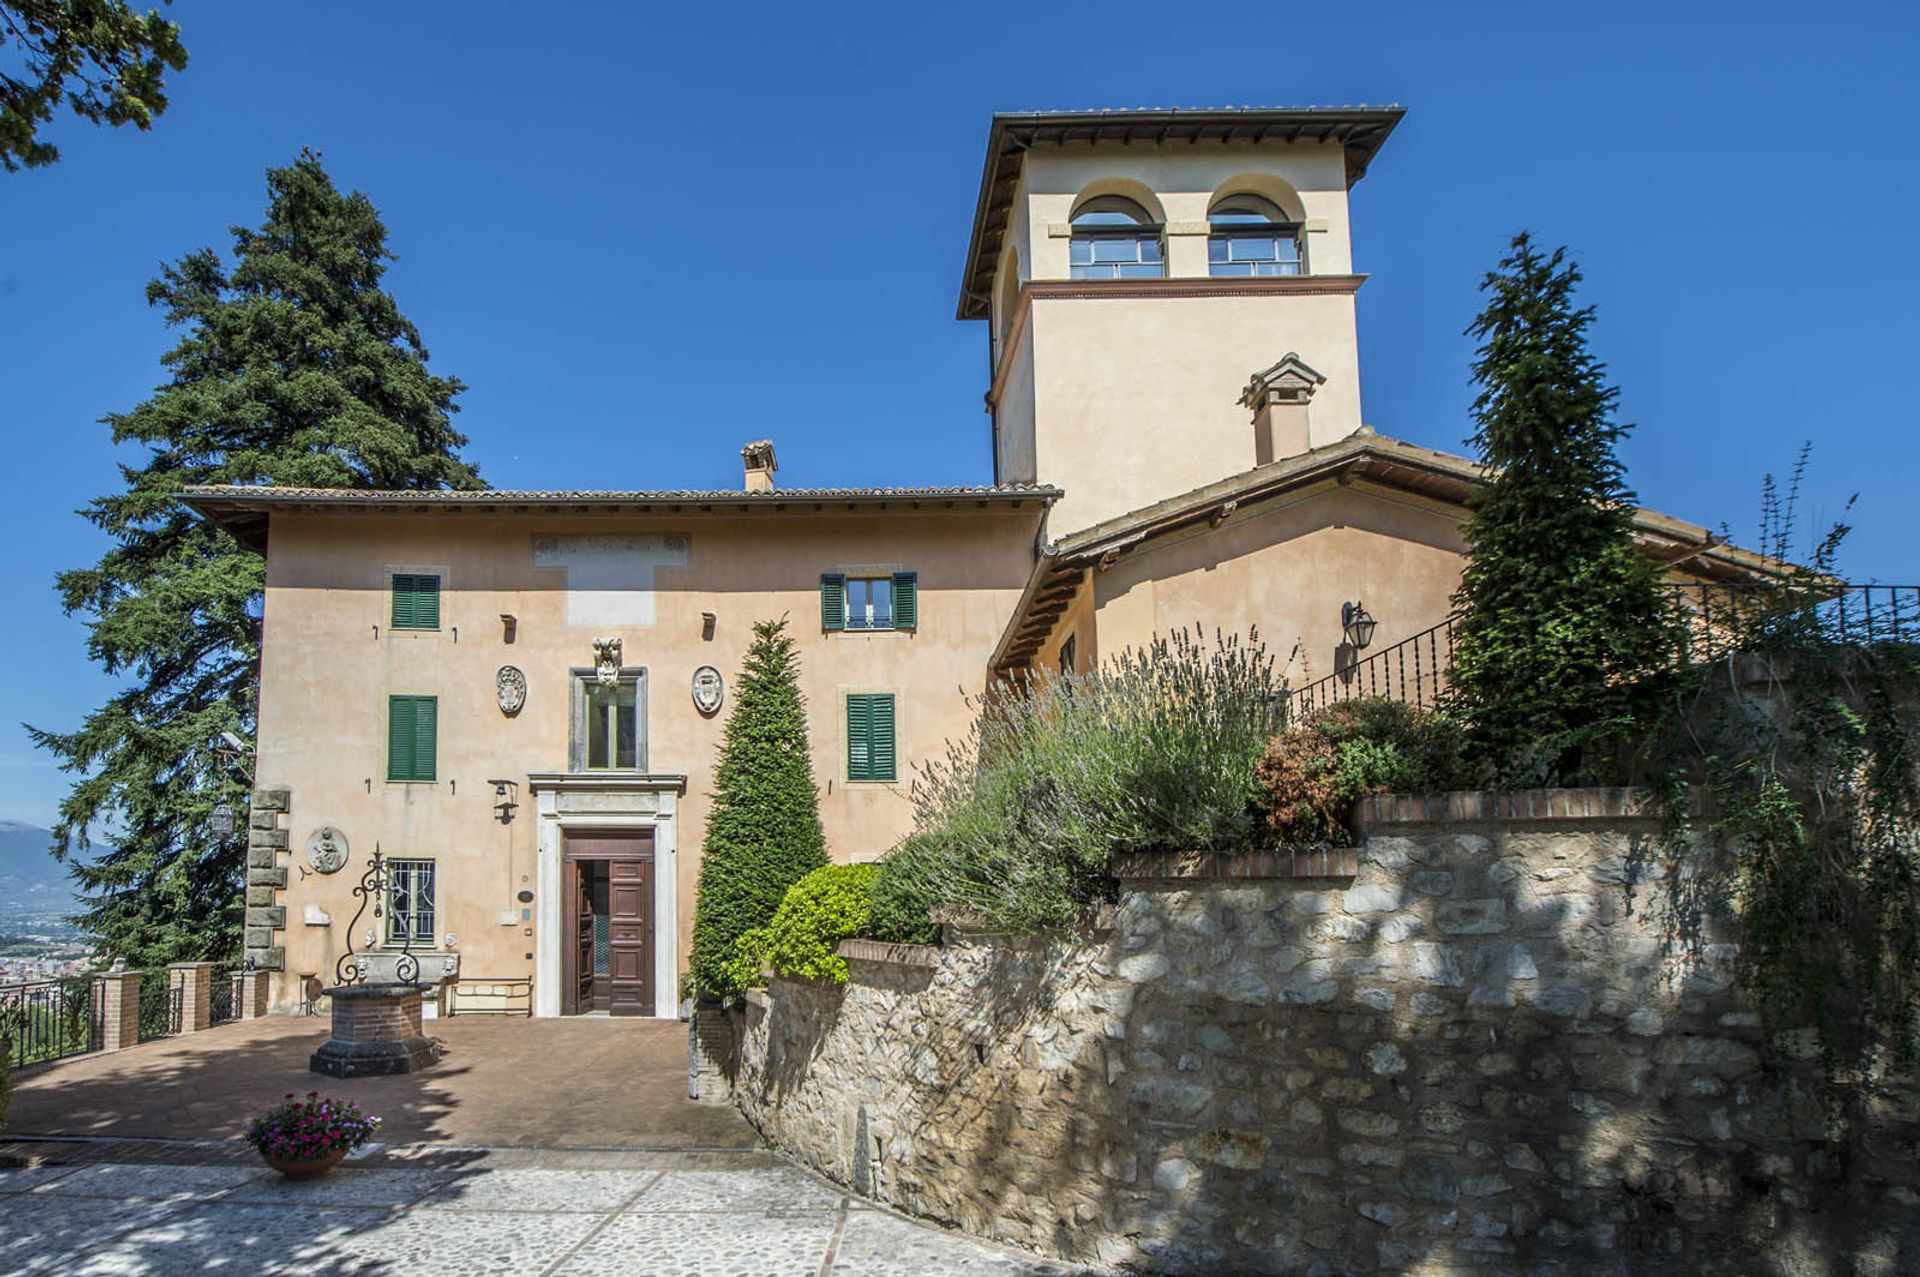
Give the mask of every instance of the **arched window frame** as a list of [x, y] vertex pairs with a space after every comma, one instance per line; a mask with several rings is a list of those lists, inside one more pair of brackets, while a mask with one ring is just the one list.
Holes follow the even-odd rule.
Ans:
[[1272, 199], [1250, 192], [1233, 192], [1215, 200], [1208, 214], [1209, 228], [1208, 247], [1209, 275], [1214, 277], [1295, 276], [1307, 273], [1304, 228], [1292, 219]]
[[1158, 278], [1165, 277], [1165, 253], [1161, 227], [1143, 206], [1124, 196], [1107, 194], [1090, 197], [1075, 210], [1071, 220], [1070, 257], [1070, 277], [1076, 280]]

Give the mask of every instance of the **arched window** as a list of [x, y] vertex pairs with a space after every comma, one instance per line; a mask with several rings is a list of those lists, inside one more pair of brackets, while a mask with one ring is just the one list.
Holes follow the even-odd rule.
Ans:
[[1304, 274], [1300, 229], [1275, 203], [1257, 194], [1230, 194], [1216, 201], [1209, 213], [1209, 273], [1213, 276], [1287, 276]]
[[1159, 278], [1165, 273], [1160, 228], [1139, 204], [1118, 195], [1100, 195], [1086, 201], [1073, 215], [1070, 249], [1071, 278], [1080, 279]]

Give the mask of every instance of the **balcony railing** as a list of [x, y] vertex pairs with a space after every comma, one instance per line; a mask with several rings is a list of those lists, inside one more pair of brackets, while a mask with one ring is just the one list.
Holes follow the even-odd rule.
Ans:
[[166, 969], [142, 972], [139, 988], [138, 1040], [143, 1042], [159, 1037], [179, 1034], [182, 1030], [184, 989], [171, 984]]
[[222, 1024], [236, 1019], [243, 1000], [243, 995], [240, 986], [242, 974], [239, 970], [222, 967], [212, 971], [209, 987], [209, 1025]]
[[11, 1039], [11, 1063], [16, 1066], [38, 1063], [99, 1050], [102, 1030], [92, 980], [85, 975], [0, 986], [0, 1036]]
[[1898, 585], [1734, 583], [1712, 584], [1687, 583], [1664, 586], [1686, 620], [1687, 637], [1680, 656], [1683, 664], [1705, 663], [1741, 650], [1761, 650], [1789, 640], [1816, 639], [1830, 643], [1861, 646], [1920, 642], [1920, 586]]
[[1450, 616], [1439, 624], [1341, 668], [1292, 692], [1288, 699], [1288, 720], [1296, 723], [1308, 720], [1334, 704], [1355, 699], [1383, 698], [1427, 709], [1437, 709], [1446, 690], [1454, 652], [1456, 616]]
[[[1808, 639], [1864, 647], [1887, 643], [1920, 644], [1920, 586], [1871, 584], [1679, 583], [1663, 585], [1683, 619], [1684, 635], [1675, 663], [1681, 667], [1714, 661], [1737, 651], [1762, 650], [1788, 641]], [[1449, 687], [1459, 619], [1458, 615], [1288, 693], [1288, 721], [1302, 723], [1340, 702], [1365, 698], [1383, 698], [1427, 709], [1439, 708]]]

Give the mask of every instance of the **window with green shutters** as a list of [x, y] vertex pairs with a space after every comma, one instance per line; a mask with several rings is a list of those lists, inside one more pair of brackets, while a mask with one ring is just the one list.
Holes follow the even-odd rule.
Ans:
[[895, 722], [895, 696], [890, 693], [856, 693], [847, 695], [848, 781], [894, 781], [896, 777]]
[[917, 628], [917, 573], [896, 572], [888, 574], [860, 574], [826, 573], [821, 576], [822, 629], [828, 631], [850, 631], [911, 630]]
[[389, 728], [388, 779], [392, 781], [432, 781], [436, 780], [437, 720], [437, 698], [433, 696], [396, 695], [389, 697]]
[[438, 574], [414, 573], [393, 573], [392, 580], [391, 629], [436, 630], [440, 628], [440, 608], [441, 578]]

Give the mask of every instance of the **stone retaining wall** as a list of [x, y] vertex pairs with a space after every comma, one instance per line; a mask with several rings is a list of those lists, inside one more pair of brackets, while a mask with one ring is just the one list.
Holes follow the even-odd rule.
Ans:
[[948, 930], [946, 947], [902, 957], [853, 945], [847, 986], [779, 980], [739, 1018], [738, 1103], [774, 1143], [840, 1181], [916, 1213], [1063, 1257], [1188, 1272], [1508, 1274], [1920, 1273], [1920, 1109], [1910, 1088], [1886, 1096], [1867, 1140], [1830, 1145], [1824, 1112], [1809, 1096], [1810, 1062], [1778, 1061], [1734, 982], [1734, 952], [1711, 918], [1686, 914], [1669, 882], [1697, 882], [1706, 850], [1673, 867], [1656, 849], [1653, 822], [1618, 804], [1554, 796], [1512, 804], [1372, 803], [1351, 876], [1246, 879], [1201, 856], [1132, 866], [1172, 877], [1126, 880], [1110, 931], [1076, 944]]

